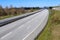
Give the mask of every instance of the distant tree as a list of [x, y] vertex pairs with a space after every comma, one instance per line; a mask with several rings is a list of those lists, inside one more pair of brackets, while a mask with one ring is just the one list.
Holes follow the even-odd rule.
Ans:
[[6, 15], [6, 14], [4, 10], [0, 4], [0, 16], [2, 16]]
[[22, 13], [25, 13], [25, 9], [20, 9], [21, 14]]
[[11, 15], [15, 15], [16, 14], [16, 10], [11, 4], [10, 7], [9, 12]]
[[10, 10], [10, 14], [13, 15], [17, 14], [16, 13], [16, 9], [12, 8]]
[[8, 16], [9, 14], [9, 9], [7, 5], [4, 9], [5, 12]]
[[49, 7], [49, 9], [52, 9], [54, 7]]

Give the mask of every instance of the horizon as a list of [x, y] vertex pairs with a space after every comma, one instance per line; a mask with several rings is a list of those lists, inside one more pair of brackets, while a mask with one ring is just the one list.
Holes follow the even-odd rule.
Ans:
[[13, 0], [14, 1], [10, 0], [2, 0], [1, 2], [0, 0], [0, 4], [2, 7], [6, 7], [6, 6], [10, 7], [12, 5], [14, 7], [43, 7], [56, 6], [60, 6], [60, 0], [15, 0], [17, 1]]

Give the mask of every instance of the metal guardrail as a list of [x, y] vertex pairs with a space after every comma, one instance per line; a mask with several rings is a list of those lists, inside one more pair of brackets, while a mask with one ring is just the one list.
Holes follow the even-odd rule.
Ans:
[[0, 20], [0, 27], [1, 27], [5, 25], [15, 21], [26, 17], [34, 14], [40, 11], [40, 10], [33, 12], [24, 14], [19, 16], [14, 17], [5, 19], [4, 20]]

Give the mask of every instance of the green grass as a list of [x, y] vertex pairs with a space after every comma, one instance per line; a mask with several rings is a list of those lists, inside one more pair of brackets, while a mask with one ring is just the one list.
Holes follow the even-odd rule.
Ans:
[[16, 15], [8, 15], [6, 16], [2, 16], [1, 15], [0, 20], [7, 18], [13, 17], [14, 16], [18, 16]]
[[2, 16], [1, 15], [0, 20], [11, 17], [13, 16], [10, 15], [8, 16]]

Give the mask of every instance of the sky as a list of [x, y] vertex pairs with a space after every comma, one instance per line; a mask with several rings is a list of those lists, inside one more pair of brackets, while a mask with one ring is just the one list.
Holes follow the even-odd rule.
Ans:
[[12, 5], [14, 7], [42, 7], [47, 6], [45, 7], [54, 6], [60, 5], [60, 0], [0, 0], [0, 5], [2, 5], [4, 7], [8, 6], [8, 7]]

